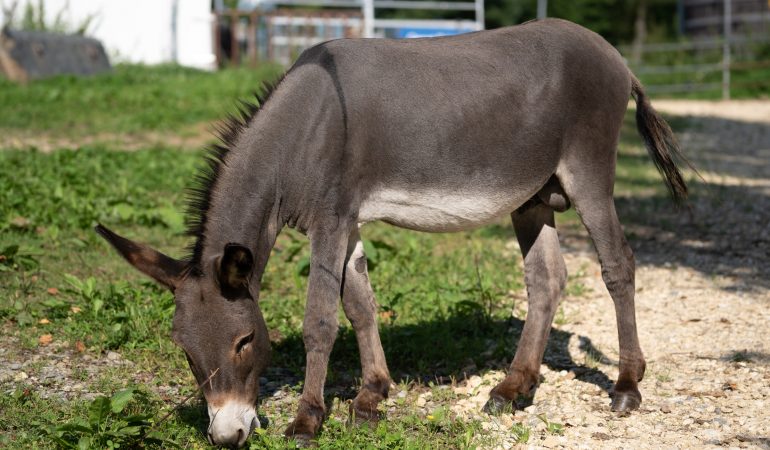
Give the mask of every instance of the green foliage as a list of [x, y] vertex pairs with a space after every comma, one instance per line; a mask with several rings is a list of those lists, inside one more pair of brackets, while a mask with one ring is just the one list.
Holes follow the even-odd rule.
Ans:
[[29, 249], [23, 248], [18, 245], [9, 245], [0, 250], [0, 272], [17, 270], [30, 271], [35, 270], [40, 267], [37, 257], [41, 254], [33, 249]]
[[[72, 338], [81, 340], [90, 346], [95, 346], [107, 349], [130, 348], [156, 348], [157, 333], [158, 329], [170, 329], [174, 305], [172, 295], [149, 281], [143, 282], [138, 288], [123, 282], [110, 283], [104, 288], [98, 288], [93, 277], [82, 280], [68, 274], [64, 274], [65, 281], [71, 286], [64, 291], [71, 294], [76, 305], [81, 305], [81, 313], [67, 315], [71, 320], [65, 322], [61, 330]], [[56, 317], [56, 312], [49, 307], [46, 312], [46, 317]], [[82, 314], [90, 316], [90, 320], [83, 320]]]
[[[548, 0], [548, 16], [570, 20], [597, 32], [614, 45], [631, 42], [633, 37], [637, 0]], [[535, 18], [537, 13], [537, 0], [485, 0], [486, 24], [487, 28], [494, 28], [521, 23]], [[647, 0], [648, 5], [647, 16], [648, 29], [655, 30], [656, 35], [661, 35], [663, 40], [671, 40], [676, 37], [677, 27], [676, 0]]]
[[517, 443], [521, 444], [525, 444], [529, 441], [531, 431], [530, 428], [522, 424], [514, 422], [512, 426], [511, 431]]
[[556, 422], [552, 422], [548, 420], [545, 414], [537, 414], [538, 419], [542, 421], [546, 427], [546, 431], [550, 434], [556, 434], [561, 435], [564, 431], [564, 425]]
[[3, 5], [5, 14], [4, 21], [9, 27], [25, 30], [43, 31], [57, 33], [85, 35], [96, 16], [93, 14], [89, 15], [78, 23], [70, 23], [66, 18], [69, 8], [66, 4], [57, 12], [52, 21], [47, 19], [44, 0], [39, 0], [36, 4], [31, 0], [25, 4], [21, 19], [16, 16], [16, 8], [19, 4], [14, 2], [7, 8]]
[[35, 151], [0, 151], [0, 232], [12, 229], [27, 232], [37, 231], [50, 236], [58, 236], [62, 231], [74, 228], [85, 229], [100, 221], [148, 226], [161, 226], [179, 234], [183, 229], [183, 217], [180, 213], [184, 188], [195, 169], [198, 158], [193, 154], [165, 149], [143, 150], [133, 153], [109, 151], [101, 147], [89, 147], [71, 151], [62, 151], [46, 154]]
[[128, 415], [122, 414], [130, 402], [136, 397], [143, 397], [135, 388], [129, 388], [117, 392], [110, 397], [100, 396], [91, 401], [88, 411], [88, 419], [78, 418], [65, 424], [49, 427], [45, 429], [49, 437], [60, 447], [83, 450], [95, 448], [115, 449], [121, 447], [127, 448], [142, 446], [147, 443], [162, 443], [166, 446], [180, 447], [175, 443], [164, 438], [157, 433], [150, 432], [152, 414], [141, 413]]

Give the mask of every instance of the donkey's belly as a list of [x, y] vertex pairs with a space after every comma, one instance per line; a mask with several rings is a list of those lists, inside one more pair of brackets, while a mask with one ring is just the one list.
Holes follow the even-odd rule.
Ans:
[[498, 191], [488, 191], [454, 190], [450, 191], [425, 189], [417, 190], [379, 189], [373, 192], [362, 202], [359, 212], [359, 222], [364, 223], [379, 220], [401, 227], [422, 231], [439, 232], [459, 231], [474, 228], [488, 223], [496, 218], [513, 211], [529, 198], [529, 194], [519, 192], [518, 195], [504, 190]]

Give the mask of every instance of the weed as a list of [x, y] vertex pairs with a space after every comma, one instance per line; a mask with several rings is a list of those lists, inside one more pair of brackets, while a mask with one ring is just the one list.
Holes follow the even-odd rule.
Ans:
[[546, 431], [550, 434], [555, 434], [559, 435], [563, 434], [564, 430], [564, 425], [560, 423], [552, 422], [548, 420], [545, 414], [540, 414], [536, 417], [543, 422], [546, 428]]
[[23, 248], [18, 245], [10, 245], [0, 250], [0, 271], [28, 271], [37, 270], [39, 267], [39, 262], [37, 258], [41, 252], [26, 248]]
[[152, 414], [142, 413], [126, 415], [122, 413], [135, 397], [144, 398], [135, 388], [129, 388], [117, 392], [110, 397], [100, 396], [90, 402], [87, 419], [78, 418], [70, 422], [60, 425], [43, 429], [55, 443], [64, 448], [80, 449], [97, 448], [115, 449], [121, 447], [137, 447], [142, 443], [160, 443], [177, 447], [176, 443], [164, 438], [156, 433], [149, 433]]
[[530, 428], [520, 423], [514, 422], [511, 429], [514, 438], [517, 443], [522, 444], [526, 444], [530, 437], [530, 432], [531, 432]]

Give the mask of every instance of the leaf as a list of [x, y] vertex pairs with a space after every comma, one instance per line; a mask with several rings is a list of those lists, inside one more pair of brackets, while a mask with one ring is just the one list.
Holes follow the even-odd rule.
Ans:
[[306, 277], [309, 275], [310, 267], [310, 261], [309, 257], [303, 257], [297, 262], [296, 267], [296, 273], [301, 276]]
[[125, 221], [131, 219], [136, 213], [135, 208], [128, 204], [124, 203], [120, 203], [114, 206], [114, 210], [116, 214], [120, 219]]
[[136, 426], [126, 426], [121, 428], [116, 432], [120, 435], [127, 436], [136, 436], [140, 435], [144, 426], [140, 425]]
[[86, 426], [80, 423], [66, 423], [55, 427], [55, 431], [60, 432], [71, 432], [88, 433], [92, 433], [92, 430]]
[[75, 276], [67, 273], [63, 274], [63, 275], [65, 282], [66, 282], [71, 286], [79, 293], [83, 290], [83, 284], [81, 280]]
[[111, 397], [110, 402], [111, 409], [113, 413], [120, 413], [124, 409], [127, 404], [133, 397], [134, 392], [136, 388], [131, 388], [123, 390], [117, 392]]
[[47, 293], [54, 296], [59, 294], [59, 290], [57, 288], [53, 287], [47, 289]]
[[80, 450], [89, 450], [91, 447], [91, 437], [89, 436], [81, 436], [79, 440], [78, 441], [77, 448]]
[[53, 340], [53, 338], [51, 334], [44, 334], [46, 335], [41, 335], [38, 340], [39, 345], [44, 346], [46, 346], [50, 344]]
[[372, 241], [367, 240], [363, 240], [364, 253], [365, 253], [368, 261], [375, 263], [378, 259], [379, 253], [377, 248]]
[[100, 396], [93, 400], [89, 408], [89, 422], [92, 426], [96, 426], [100, 424], [104, 421], [108, 415], [111, 407], [110, 403], [110, 399], [104, 396]]
[[185, 228], [184, 220], [184, 216], [178, 211], [174, 208], [170, 207], [160, 207], [155, 210], [160, 219], [163, 223], [165, 225], [175, 233], [183, 232]]
[[20, 246], [16, 245], [11, 245], [7, 247], [0, 251], [0, 255], [4, 256], [3, 261], [12, 259], [17, 253]]

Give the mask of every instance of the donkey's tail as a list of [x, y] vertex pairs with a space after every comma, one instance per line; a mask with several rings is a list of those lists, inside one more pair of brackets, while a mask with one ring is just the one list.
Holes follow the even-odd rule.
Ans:
[[663, 177], [666, 185], [675, 203], [681, 205], [686, 202], [688, 195], [688, 189], [680, 171], [679, 166], [683, 163], [695, 170], [693, 166], [682, 153], [674, 135], [669, 125], [654, 109], [647, 98], [639, 81], [635, 76], [631, 75], [632, 79], [632, 95], [636, 102], [636, 116], [637, 128], [655, 165]]

